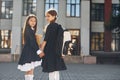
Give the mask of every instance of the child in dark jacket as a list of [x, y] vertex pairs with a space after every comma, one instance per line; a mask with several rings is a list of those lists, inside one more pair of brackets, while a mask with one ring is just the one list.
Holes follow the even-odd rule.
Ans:
[[27, 72], [25, 74], [25, 80], [33, 80], [34, 74], [34, 68], [40, 65], [41, 65], [41, 58], [37, 55], [37, 51], [39, 52], [38, 54], [40, 54], [41, 53], [39, 47], [39, 45], [37, 43], [35, 34], [37, 29], [37, 20], [36, 16], [31, 14], [31, 15], [28, 16], [25, 22], [25, 25], [23, 31], [23, 42], [24, 42], [22, 51], [20, 59], [18, 65], [18, 69], [22, 71], [23, 71]]
[[[62, 33], [63, 30], [61, 26], [55, 22], [57, 18], [57, 12], [53, 9], [51, 9], [47, 11], [45, 15], [46, 15], [46, 19], [48, 22], [49, 23], [47, 27], [44, 40], [42, 44], [41, 49], [44, 53], [45, 55], [42, 60], [43, 60], [42, 63], [43, 72], [48, 72], [49, 74], [49, 80], [60, 80], [60, 76], [59, 71], [64, 70], [66, 70], [66, 67], [64, 61], [62, 57], [62, 46], [63, 38], [62, 40], [63, 35], [63, 31]], [[61, 37], [60, 35], [61, 35], [62, 35]]]

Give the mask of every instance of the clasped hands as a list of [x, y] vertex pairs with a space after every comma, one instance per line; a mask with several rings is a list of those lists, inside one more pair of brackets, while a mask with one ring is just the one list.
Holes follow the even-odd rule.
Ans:
[[42, 58], [46, 55], [45, 54], [43, 50], [42, 50], [40, 45], [40, 50], [38, 52], [39, 57]]

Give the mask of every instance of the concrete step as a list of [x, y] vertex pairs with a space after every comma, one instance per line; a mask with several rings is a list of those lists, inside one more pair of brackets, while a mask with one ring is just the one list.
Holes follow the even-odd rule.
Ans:
[[0, 54], [0, 62], [11, 62], [12, 61], [12, 57], [10, 53], [8, 54]]
[[[92, 56], [82, 56], [84, 57], [78, 56], [64, 56], [63, 58], [66, 64], [67, 63], [77, 63], [90, 64], [96, 64], [96, 57]], [[12, 55], [14, 54], [0, 54], [0, 62], [18, 62], [19, 60], [20, 55], [16, 54]]]
[[83, 60], [81, 56], [65, 56], [64, 58], [63, 56], [65, 63], [83, 63]]

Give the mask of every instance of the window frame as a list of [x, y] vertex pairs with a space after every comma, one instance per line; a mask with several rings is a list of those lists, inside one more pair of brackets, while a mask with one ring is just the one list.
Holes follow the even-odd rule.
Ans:
[[[11, 42], [12, 38], [11, 40], [12, 35], [11, 37], [12, 31], [11, 30], [4, 30], [0, 30], [0, 40], [1, 38], [0, 45], [0, 49], [11, 49]], [[5, 42], [5, 38], [7, 38], [8, 42], [6, 43], [8, 47], [6, 47], [4, 46]], [[2, 46], [2, 42], [3, 40], [3, 48]], [[6, 32], [6, 31], [7, 31], [7, 35]], [[3, 31], [3, 33], [1, 32]], [[4, 39], [2, 39], [2, 38], [3, 38]]]
[[[47, 2], [45, 1], [47, 0], [44, 0], [44, 12], [45, 14], [48, 9], [46, 11], [46, 3], [48, 6], [49, 4], [49, 9], [52, 8], [51, 6], [50, 8], [50, 5], [54, 5], [53, 6], [53, 10], [54, 8], [57, 12], [58, 14], [59, 10], [59, 0], [57, 2], [54, 0], [53, 1], [53, 2], [52, 4], [50, 0]], [[55, 9], [55, 5], [57, 5], [57, 7], [58, 9]]]
[[[70, 0], [70, 3], [69, 3], [67, 3], [67, 0], [66, 1], [66, 17], [72, 17], [79, 18], [81, 17], [81, 0], [79, 0], [79, 2], [78, 4], [76, 0], [75, 1], [75, 3], [73, 4], [72, 1], [73, 0]], [[79, 5], [79, 16], [76, 16], [77, 7], [76, 9], [76, 6]], [[71, 5], [73, 5], [74, 5], [75, 9], [74, 10], [74, 16], [72, 16], [72, 11], [71, 7], [72, 9]], [[69, 4], [70, 8], [70, 15], [68, 16], [67, 13], [68, 13], [67, 10], [68, 4]]]
[[[111, 47], [111, 51], [114, 52], [119, 52], [120, 50], [120, 45], [119, 47], [120, 41], [120, 33], [112, 32], [112, 41], [115, 41], [114, 44], [115, 42], [114, 47], [115, 50], [112, 50], [112, 46]], [[118, 46], [117, 45], [117, 41], [119, 41], [119, 42]], [[118, 49], [117, 51], [117, 46], [118, 48]], [[112, 44], [112, 42], [110, 43]]]
[[[104, 51], [104, 32], [91, 32], [90, 36], [91, 35], [91, 38], [90, 38], [90, 51]], [[98, 43], [100, 44], [98, 44], [98, 48], [101, 45], [101, 43], [103, 43], [102, 45], [103, 47], [101, 47], [101, 49], [99, 48], [98, 50], [96, 49], [96, 46], [97, 46], [97, 39], [99, 41]], [[99, 35], [99, 37], [98, 38], [92, 38], [93, 35], [96, 35], [96, 34]], [[100, 34], [102, 34], [103, 35], [103, 38], [100, 37]], [[92, 49], [92, 43], [94, 44], [94, 48]], [[94, 43], [93, 42], [92, 39], [96, 40], [94, 41]], [[100, 42], [100, 40], [103, 40], [103, 42]], [[95, 43], [95, 44], [94, 43]]]
[[[104, 3], [92, 3], [92, 5], [91, 5], [91, 21], [104, 21], [104, 10], [106, 9], [104, 8]], [[103, 8], [100, 8], [98, 9], [96, 8], [96, 5], [100, 7], [103, 7]], [[103, 16], [103, 19], [100, 19], [101, 18], [101, 15]], [[95, 6], [95, 8], [93, 8], [93, 4]], [[94, 10], [94, 14], [93, 14], [93, 10]], [[93, 17], [93, 15], [95, 16]], [[98, 11], [100, 11], [98, 12]], [[101, 11], [103, 11], [101, 12]], [[101, 14], [102, 13], [102, 14]], [[99, 17], [98, 17], [99, 16]], [[98, 18], [99, 18], [99, 19]]]
[[[119, 15], [116, 15], [117, 14], [116, 11], [119, 10], [120, 4], [112, 4], [112, 17], [115, 17]], [[114, 11], [115, 11], [115, 15], [114, 15]], [[118, 6], [118, 7], [117, 8], [117, 6]], [[119, 13], [120, 13], [120, 12], [119, 11]]]
[[[13, 0], [10, 0], [10, 1], [4, 1], [2, 0], [0, 2], [1, 3], [1, 9], [0, 10], [1, 10], [1, 15], [0, 15], [0, 19], [12, 19], [13, 18]], [[12, 3], [12, 5], [6, 5], [6, 2]], [[2, 8], [4, 8], [5, 10], [4, 10], [4, 13], [2, 12]], [[7, 12], [6, 9], [10, 10], [8, 11], [8, 14]], [[5, 4], [4, 6], [2, 4], [4, 2]], [[8, 15], [8, 18], [5, 16]], [[12, 13], [9, 12], [12, 11]], [[3, 14], [5, 14], [3, 15]]]
[[[22, 10], [22, 14], [23, 16], [28, 16], [29, 14], [33, 14], [36, 15], [36, 11], [37, 11], [37, 0], [36, 0], [36, 3], [34, 3], [34, 0], [30, 1], [29, 0], [23, 0], [23, 10]], [[33, 10], [34, 8], [35, 7], [36, 10], [35, 10], [35, 14]], [[28, 7], [31, 6], [31, 9]], [[25, 9], [25, 5], [26, 5], [26, 9]], [[26, 15], [24, 11], [26, 11]], [[36, 6], [33, 6], [35, 4]], [[29, 9], [30, 9], [30, 12]], [[31, 5], [32, 5], [32, 6]], [[32, 11], [31, 10], [32, 10]]]

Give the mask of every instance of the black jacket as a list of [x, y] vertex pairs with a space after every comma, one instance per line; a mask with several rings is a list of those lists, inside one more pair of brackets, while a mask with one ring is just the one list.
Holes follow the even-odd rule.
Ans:
[[65, 70], [66, 68], [65, 64], [62, 57], [61, 56], [62, 47], [63, 37], [63, 32], [61, 31], [63, 31], [61, 26], [56, 23], [50, 23], [47, 28], [44, 40], [45, 41], [47, 42], [45, 48], [44, 47], [45, 57], [44, 57], [42, 62], [43, 72], [50, 72], [62, 70]]
[[24, 35], [25, 43], [22, 50], [21, 56], [19, 62], [19, 64], [24, 65], [22, 64], [29, 63], [36, 61], [40, 61], [41, 60], [37, 54], [37, 50], [39, 50], [39, 47], [37, 43], [35, 35], [35, 31], [33, 30], [28, 26], [27, 25], [27, 29], [26, 27]]

